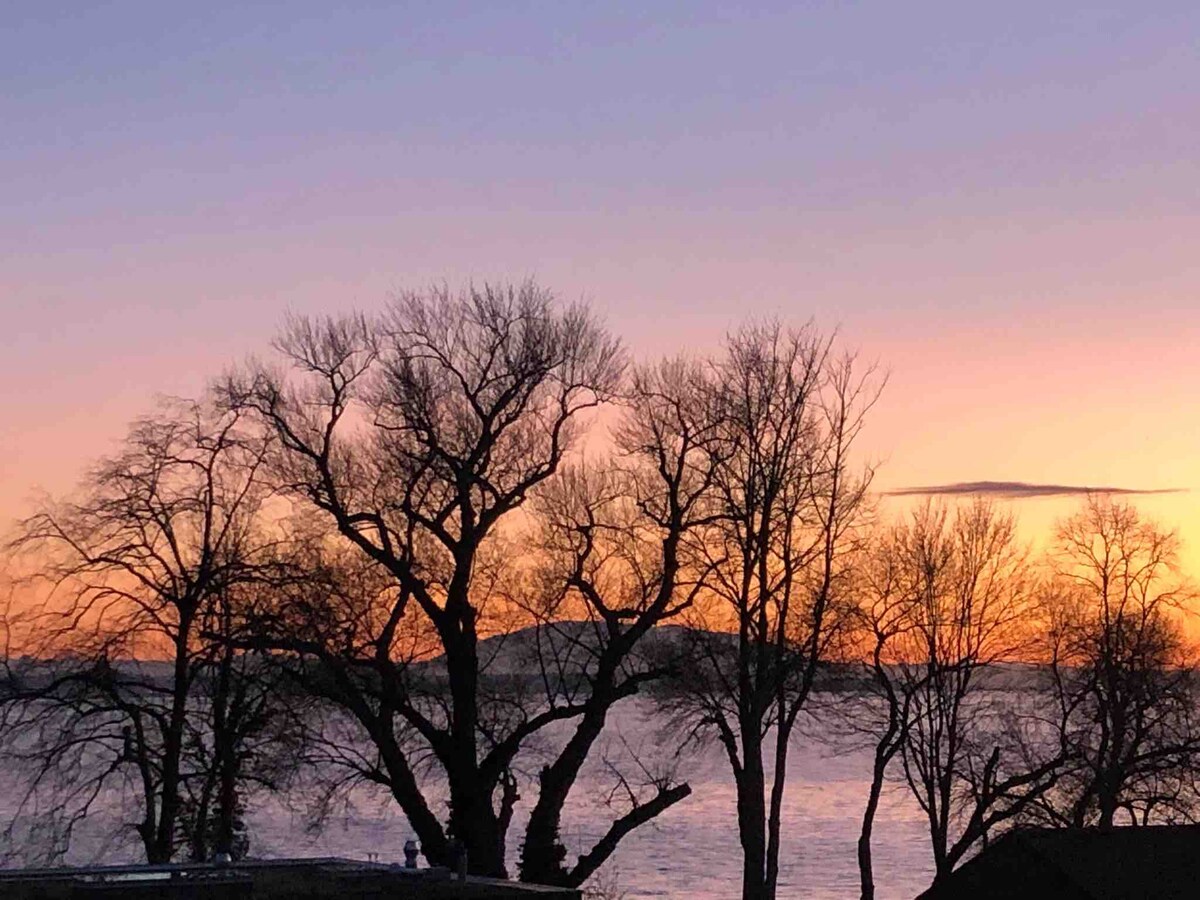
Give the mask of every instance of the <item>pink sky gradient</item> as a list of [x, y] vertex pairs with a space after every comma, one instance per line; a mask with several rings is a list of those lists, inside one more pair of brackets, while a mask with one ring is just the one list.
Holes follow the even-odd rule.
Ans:
[[[719, 5], [571, 7], [520, 3], [501, 14], [479, 5], [413, 4], [328, 18], [322, 7], [213, 6], [181, 18], [149, 3], [53, 14], [21, 2], [0, 38], [0, 121], [7, 123], [0, 147], [0, 518], [17, 516], [36, 487], [62, 492], [158, 393], [194, 394], [227, 364], [264, 349], [283, 313], [378, 306], [393, 289], [444, 280], [535, 277], [567, 298], [589, 297], [639, 356], [710, 349], [745, 314], [840, 325], [847, 341], [893, 373], [866, 439], [884, 486], [992, 479], [1186, 489], [1200, 481], [1200, 153], [1196, 144], [1199, 12], [1193, 4], [1165, 3], [1141, 10], [1021, 3], [968, 11], [952, 3], [771, 6], [740, 16]], [[1145, 506], [1200, 544], [1194, 495], [1147, 498]], [[1068, 506], [1062, 501], [1024, 501], [1019, 508], [1039, 528]]]

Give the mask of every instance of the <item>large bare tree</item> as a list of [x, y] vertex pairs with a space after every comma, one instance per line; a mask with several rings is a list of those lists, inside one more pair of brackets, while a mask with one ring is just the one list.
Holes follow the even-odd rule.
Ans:
[[[279, 443], [272, 470], [278, 487], [299, 507], [313, 510], [386, 581], [386, 592], [374, 594], [370, 613], [355, 617], [350, 640], [337, 643], [340, 611], [331, 609], [333, 629], [310, 632], [305, 640], [282, 632], [269, 636], [272, 647], [293, 652], [318, 669], [329, 694], [353, 717], [373, 747], [370, 776], [390, 791], [418, 834], [425, 854], [434, 863], [450, 863], [454, 840], [463, 846], [472, 873], [504, 875], [505, 832], [517, 794], [511, 786], [513, 762], [526, 739], [551, 723], [582, 715], [582, 704], [554, 701], [535, 707], [497, 702], [480, 655], [480, 639], [511, 628], [511, 590], [499, 576], [515, 555], [502, 546], [524, 520], [516, 513], [561, 466], [575, 445], [584, 413], [610, 400], [620, 387], [624, 359], [620, 347], [582, 306], [560, 307], [546, 290], [527, 284], [401, 294], [378, 318], [294, 319], [277, 343], [291, 371], [261, 367], [226, 383], [229, 406], [252, 412]], [[449, 790], [449, 816], [444, 825], [421, 782], [418, 761], [429, 760]]]

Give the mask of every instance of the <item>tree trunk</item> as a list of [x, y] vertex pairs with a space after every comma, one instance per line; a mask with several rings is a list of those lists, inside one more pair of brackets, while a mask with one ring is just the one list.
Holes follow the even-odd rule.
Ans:
[[499, 831], [499, 822], [492, 805], [493, 785], [485, 786], [477, 773], [459, 771], [451, 784], [450, 813], [449, 829], [467, 854], [467, 868], [470, 874], [498, 878], [508, 878], [501, 849], [505, 841]]
[[147, 856], [151, 865], [170, 862], [174, 854], [177, 822], [179, 811], [180, 770], [187, 713], [187, 703], [190, 687], [188, 644], [192, 619], [190, 615], [181, 612], [176, 640], [172, 692], [172, 704], [164, 736], [160, 809], [159, 817]]
[[232, 721], [232, 649], [226, 648], [223, 653], [217, 693], [214, 705], [214, 725], [218, 782], [217, 822], [214, 851], [218, 854], [227, 854], [232, 858], [237, 800], [237, 775], [236, 740]]
[[1102, 829], [1109, 829], [1113, 827], [1118, 804], [1117, 792], [1107, 782], [1102, 784], [1098, 793], [1098, 800], [1099, 814], [1098, 827]]
[[456, 616], [456, 622], [440, 630], [446, 650], [446, 662], [453, 707], [451, 727], [452, 746], [448, 759], [447, 773], [450, 791], [450, 812], [449, 829], [467, 854], [467, 867], [470, 874], [507, 879], [507, 872], [501, 849], [504, 843], [493, 803], [496, 782], [487, 783], [480, 771], [476, 745], [478, 717], [478, 664], [474, 618], [475, 614], [465, 600], [466, 586], [457, 577], [451, 587], [452, 595], [456, 590], [461, 599], [447, 603], [447, 611]]
[[393, 796], [416, 833], [423, 854], [432, 865], [448, 866], [450, 862], [448, 854], [448, 840], [441, 823], [429, 807], [403, 754], [391, 732], [379, 726], [378, 722], [360, 719], [370, 729], [374, 728], [372, 735], [388, 774], [389, 785]]
[[560, 826], [563, 807], [593, 744], [603, 730], [611, 701], [594, 695], [595, 706], [586, 712], [565, 748], [552, 763], [542, 769], [539, 778], [539, 794], [527, 825], [520, 863], [521, 879], [534, 883], [569, 886], [569, 872], [565, 864], [566, 850], [560, 840]]
[[871, 844], [874, 819], [878, 808], [887, 764], [876, 755], [867, 803], [864, 811], [860, 835], [857, 844], [857, 853], [860, 876], [861, 900], [874, 900], [875, 892]]
[[773, 900], [774, 893], [766, 882], [766, 814], [764, 794], [765, 782], [762, 763], [761, 744], [752, 739], [745, 748], [743, 770], [736, 775], [737, 802], [739, 837], [743, 855], [743, 873], [742, 900]]
[[786, 781], [788, 751], [791, 729], [785, 720], [777, 726], [775, 755], [775, 759], [767, 824], [767, 846], [765, 864], [766, 868], [765, 881], [770, 897], [774, 897], [777, 889], [781, 840], [781, 817]]

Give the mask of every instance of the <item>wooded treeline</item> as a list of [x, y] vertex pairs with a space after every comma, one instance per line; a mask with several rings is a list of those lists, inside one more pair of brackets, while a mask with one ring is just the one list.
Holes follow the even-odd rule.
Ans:
[[[119, 803], [151, 862], [246, 854], [245, 809], [268, 794], [300, 795], [319, 813], [363, 782], [387, 792], [406, 816], [429, 863], [447, 866], [463, 853], [472, 872], [577, 887], [594, 875], [629, 834], [690, 795], [682, 768], [658, 757], [612, 765], [611, 825], [592, 846], [565, 847], [560, 831], [564, 812], [616, 706], [637, 696], [660, 706], [680, 744], [714, 740], [727, 758], [735, 788], [744, 898], [774, 898], [780, 861], [788, 757], [806, 717], [874, 751], [858, 849], [863, 898], [874, 896], [871, 827], [886, 782], [905, 783], [925, 814], [938, 879], [1004, 829], [1024, 823], [1076, 826], [1191, 821], [1198, 809], [1194, 655], [1181, 618], [1194, 597], [1176, 569], [1176, 537], [1112, 498], [1090, 497], [1036, 557], [1018, 540], [1012, 516], [983, 500], [923, 507], [882, 520], [856, 442], [885, 379], [812, 325], [746, 324], [716, 354], [635, 364], [585, 305], [564, 305], [535, 283], [401, 294], [381, 314], [289, 319], [268, 361], [248, 363], [219, 378], [201, 400], [165, 402], [133, 427], [118, 450], [89, 470], [78, 492], [21, 520], [5, 557], [17, 589], [5, 612], [0, 751], [26, 792], [6, 835], [9, 851], [60, 856], [74, 827], [101, 803]], [[522, 835], [510, 834], [518, 802], [530, 812]]]

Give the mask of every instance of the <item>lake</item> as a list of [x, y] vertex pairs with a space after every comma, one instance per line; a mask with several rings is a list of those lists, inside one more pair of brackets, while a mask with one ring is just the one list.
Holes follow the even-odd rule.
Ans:
[[[740, 897], [740, 861], [733, 784], [723, 752], [713, 745], [689, 754], [681, 763], [680, 775], [691, 783], [693, 795], [627, 837], [599, 879], [612, 897], [641, 898], [683, 896], [716, 900]], [[858, 878], [855, 849], [870, 769], [870, 752], [797, 737], [790, 757], [788, 789], [784, 809], [779, 897], [840, 898], [858, 896]], [[402, 814], [389, 799], [360, 790], [351, 808], [332, 817], [319, 834], [306, 833], [303, 815], [276, 802], [259, 803], [248, 810], [252, 856], [332, 856], [401, 862], [403, 842], [413, 836]], [[879, 898], [911, 898], [929, 885], [933, 873], [924, 819], [912, 798], [899, 785], [889, 788], [878, 812], [873, 842]], [[579, 786], [565, 817], [563, 835], [572, 857], [606, 829], [609, 821], [603, 801], [611, 785], [597, 754]], [[104, 806], [78, 828], [69, 862], [138, 861], [138, 848], [118, 809]], [[657, 729], [650, 709], [630, 702], [614, 719], [606, 750], [612, 755], [631, 745], [652, 759]], [[521, 802], [510, 836], [510, 856], [515, 858], [528, 802]], [[6, 785], [0, 808], [13, 803], [11, 785]]]
[[[732, 777], [723, 750], [711, 745], [684, 758], [680, 772], [692, 787], [692, 795], [625, 839], [599, 881], [615, 895], [630, 899], [685, 895], [708, 900], [739, 898], [741, 863]], [[798, 737], [789, 756], [778, 895], [830, 899], [859, 895], [856, 844], [870, 777], [871, 752]], [[373, 852], [384, 862], [403, 859], [401, 848], [412, 833], [390, 800], [363, 798], [352, 813], [329, 822], [320, 836], [306, 836], [298, 818], [279, 808], [252, 817], [254, 852], [268, 856], [344, 856], [362, 858]], [[876, 819], [874, 838], [876, 891], [881, 899], [910, 898], [930, 886], [932, 861], [924, 816], [905, 788], [893, 784], [885, 795]], [[564, 821], [563, 838], [573, 857], [588, 841], [597, 839], [610, 821], [603, 802], [610, 785], [595, 755]], [[621, 738], [650, 755], [655, 730], [648, 709], [628, 703], [614, 719], [608, 749], [618, 748]], [[510, 857], [515, 859], [523, 821], [521, 804], [510, 837]]]

